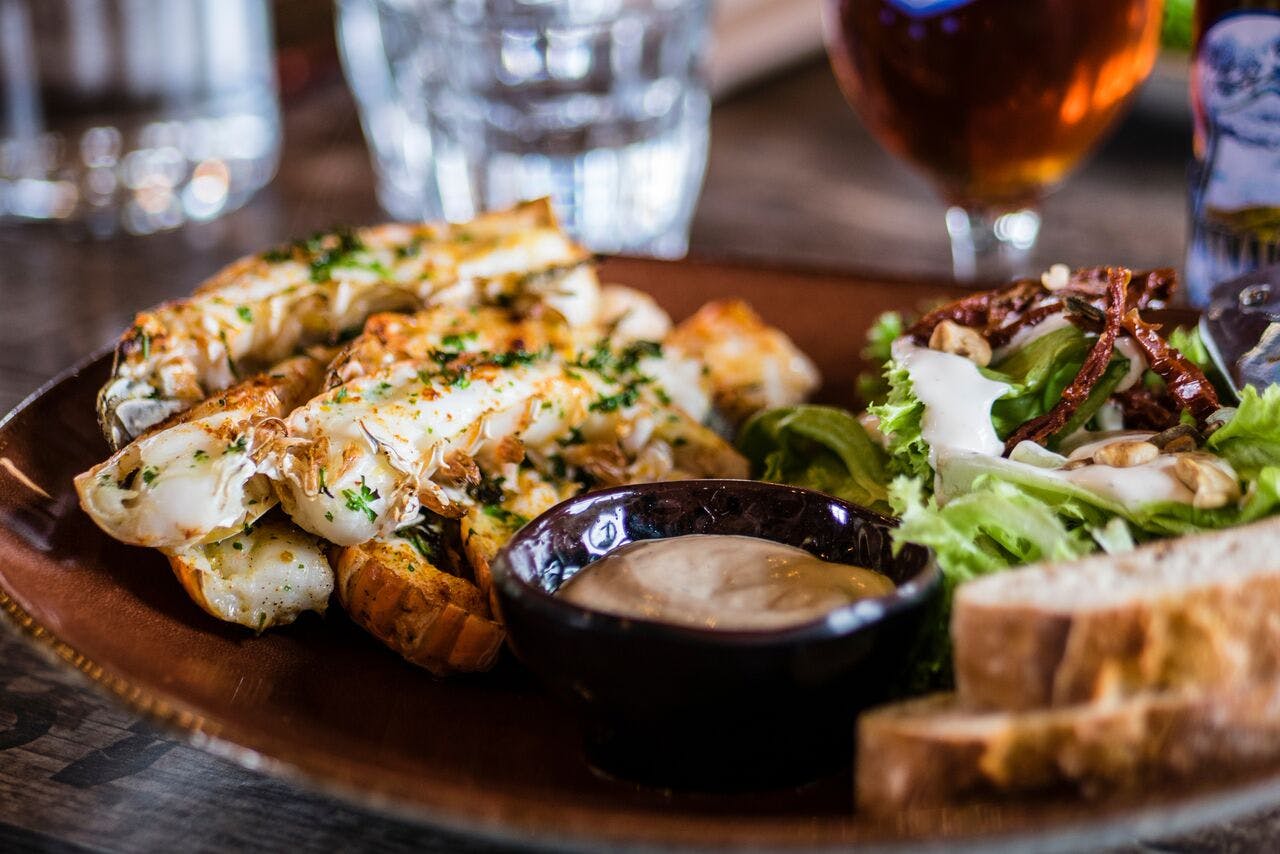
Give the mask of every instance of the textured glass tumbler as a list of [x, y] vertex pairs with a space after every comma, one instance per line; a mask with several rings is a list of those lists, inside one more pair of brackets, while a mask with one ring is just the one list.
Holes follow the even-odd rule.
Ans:
[[189, 220], [208, 220], [239, 206], [271, 179], [279, 159], [280, 127], [268, 0], [0, 0], [0, 221], [55, 221], [83, 223], [93, 234], [146, 233], [176, 227]]
[[708, 31], [708, 0], [338, 0], [338, 33], [344, 68], [358, 104], [377, 175], [380, 203], [397, 219], [466, 221], [484, 210], [506, 207], [520, 200], [551, 196], [564, 226], [590, 249], [605, 252], [624, 251], [670, 257], [683, 255], [707, 156], [709, 101], [702, 66]]

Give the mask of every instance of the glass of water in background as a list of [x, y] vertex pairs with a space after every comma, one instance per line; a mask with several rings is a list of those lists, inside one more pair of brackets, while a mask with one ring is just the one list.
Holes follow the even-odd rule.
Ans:
[[380, 202], [398, 219], [467, 221], [481, 211], [508, 206], [520, 200], [551, 196], [563, 225], [590, 249], [603, 252], [623, 251], [673, 257], [686, 252], [689, 226], [707, 157], [709, 100], [702, 68], [708, 32], [708, 0], [337, 0], [339, 45], [347, 77], [356, 98], [378, 177]]
[[239, 206], [271, 179], [278, 162], [281, 135], [268, 0], [0, 0], [0, 221], [57, 221], [81, 223], [100, 237], [122, 231], [143, 234], [176, 227], [189, 220], [208, 220]]

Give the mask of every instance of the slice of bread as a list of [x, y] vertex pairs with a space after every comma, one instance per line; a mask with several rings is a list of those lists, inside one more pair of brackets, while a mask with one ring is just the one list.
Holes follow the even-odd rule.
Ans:
[[1280, 519], [1272, 519], [1236, 529], [1157, 542], [1123, 555], [1100, 555], [1071, 562], [1041, 564], [972, 581], [961, 586], [956, 595], [951, 626], [958, 693], [967, 706], [1011, 711], [1063, 706], [1186, 686], [1236, 685], [1280, 677]]
[[886, 706], [863, 715], [858, 723], [856, 785], [858, 809], [887, 815], [906, 807], [931, 808], [1011, 794], [1071, 790], [1089, 797], [1129, 790], [1151, 783], [1203, 775], [1217, 770], [1233, 772], [1280, 757], [1280, 681], [1229, 692], [1156, 692], [1115, 702], [1024, 712], [976, 712], [965, 709], [952, 694], [939, 694]]

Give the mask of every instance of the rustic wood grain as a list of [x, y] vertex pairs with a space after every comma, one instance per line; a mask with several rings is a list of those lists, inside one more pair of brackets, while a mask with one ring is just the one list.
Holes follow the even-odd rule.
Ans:
[[[494, 851], [502, 849], [368, 813], [224, 762], [159, 733], [36, 654], [9, 633], [0, 635], [0, 850], [236, 850], [240, 849]], [[175, 233], [103, 243], [84, 242], [53, 228], [0, 228], [0, 411], [5, 411], [55, 373], [110, 343], [137, 309], [182, 293], [233, 258], [289, 237], [338, 222], [363, 223], [381, 218], [371, 190], [371, 174], [350, 103], [338, 86], [309, 95], [288, 110], [286, 158], [278, 179], [243, 211]], [[845, 108], [824, 65], [816, 64], [734, 97], [715, 111], [711, 163], [692, 238], [694, 253], [940, 275], [949, 262], [940, 223], [942, 210], [923, 182], [878, 150]], [[1184, 116], [1147, 108], [1127, 123], [1097, 159], [1046, 205], [1046, 231], [1040, 259], [1151, 265], [1179, 262], [1183, 244], [1183, 176], [1189, 130]], [[1133, 844], [1130, 851], [1259, 850], [1280, 834], [1280, 811], [1171, 842]]]

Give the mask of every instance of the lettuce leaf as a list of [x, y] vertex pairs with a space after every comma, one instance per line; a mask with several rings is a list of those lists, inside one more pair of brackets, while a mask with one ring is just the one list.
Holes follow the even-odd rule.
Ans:
[[932, 477], [933, 471], [929, 458], [929, 448], [922, 435], [922, 422], [925, 406], [914, 393], [912, 381], [906, 368], [896, 362], [889, 362], [884, 375], [890, 389], [887, 397], [882, 403], [868, 407], [868, 413], [878, 419], [880, 432], [886, 437], [889, 457], [888, 469], [893, 473], [925, 478]]
[[863, 360], [870, 364], [871, 368], [860, 373], [857, 378], [857, 387], [860, 398], [868, 405], [885, 400], [889, 392], [889, 386], [884, 376], [885, 367], [892, 357], [891, 351], [892, 343], [904, 333], [906, 324], [900, 312], [889, 311], [878, 316], [867, 334], [865, 344], [860, 354]]
[[751, 463], [753, 476], [766, 480], [791, 484], [819, 490], [881, 512], [888, 512], [886, 454], [872, 440], [858, 421], [847, 411], [828, 406], [802, 405], [763, 412], [752, 418], [742, 429], [736, 444]]
[[1247, 386], [1241, 391], [1239, 404], [1234, 415], [1221, 427], [1208, 438], [1206, 445], [1208, 449], [1227, 459], [1242, 477], [1252, 480], [1264, 466], [1280, 465], [1280, 386], [1272, 385], [1260, 394], [1253, 386]]
[[[1078, 374], [1093, 342], [1074, 326], [1066, 326], [1034, 339], [982, 372], [990, 378], [1005, 382], [1013, 386], [1010, 392], [992, 406], [992, 422], [1002, 440], [1012, 434], [1020, 425], [1049, 411]], [[1116, 353], [1087, 399], [1049, 442], [1053, 448], [1056, 438], [1068, 435], [1091, 419], [1111, 395], [1128, 370], [1129, 360]]]

